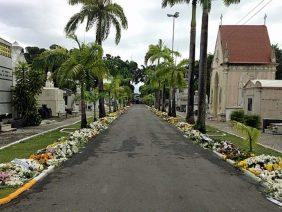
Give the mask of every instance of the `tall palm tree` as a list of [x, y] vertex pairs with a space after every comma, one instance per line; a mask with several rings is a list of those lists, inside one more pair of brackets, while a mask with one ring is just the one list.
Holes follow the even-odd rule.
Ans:
[[[121, 29], [128, 29], [128, 24], [127, 19], [121, 6], [117, 4], [112, 2], [112, 0], [69, 0], [70, 5], [82, 4], [82, 9], [77, 13], [71, 17], [65, 28], [65, 32], [68, 34], [72, 33], [77, 30], [78, 26], [86, 19], [86, 31], [88, 31], [95, 26], [96, 32], [96, 43], [102, 46], [102, 42], [108, 38], [112, 24], [115, 28], [116, 32], [115, 41], [117, 45], [121, 38]], [[103, 97], [99, 99], [99, 118], [105, 117], [106, 113], [105, 110], [104, 99]], [[103, 79], [98, 81], [99, 92], [103, 93], [104, 91]]]
[[166, 64], [164, 65], [166, 66], [163, 71], [164, 75], [166, 76], [170, 86], [170, 93], [172, 101], [171, 109], [171, 113], [169, 115], [176, 117], [176, 91], [177, 87], [179, 89], [183, 88], [186, 84], [184, 78], [185, 73], [187, 65], [189, 63], [187, 59], [183, 59], [185, 60], [181, 60], [178, 64], [175, 64], [173, 61], [169, 62]]
[[[206, 130], [206, 126], [205, 122], [206, 116], [206, 100], [207, 78], [207, 54], [208, 36], [209, 14], [209, 13], [211, 9], [211, 0], [202, 0], [202, 5], [203, 9], [202, 18], [201, 38], [200, 49], [200, 53], [199, 74], [199, 78], [198, 97], [199, 95], [198, 102], [198, 116], [196, 124], [196, 128], [205, 134]], [[240, 2], [240, 0], [223, 0], [223, 3], [227, 6]]]
[[[164, 45], [162, 40], [160, 39], [157, 45], [150, 45], [148, 50], [145, 56], [145, 65], [147, 65], [149, 61], [152, 64], [156, 63], [157, 66], [160, 65], [160, 62], [165, 62], [171, 60], [171, 50]], [[162, 109], [164, 112], [165, 108], [165, 104], [164, 106], [165, 100], [165, 95], [166, 85], [164, 84], [163, 83], [162, 90], [161, 92], [161, 82], [159, 79], [158, 83], [159, 87], [156, 92], [155, 95], [156, 100], [157, 104], [155, 105], [157, 109], [161, 110], [160, 109], [161, 105], [161, 96], [162, 98]]]
[[[189, 64], [189, 68], [187, 71], [187, 84], [188, 92], [186, 117], [186, 121], [191, 124], [195, 124], [194, 115], [194, 93], [195, 95], [194, 86], [195, 65], [196, 34], [196, 18], [197, 4], [199, 0], [192, 0], [192, 15], [190, 33], [190, 43]], [[167, 7], [167, 5], [174, 6], [175, 4], [184, 3], [189, 4], [191, 0], [163, 0], [162, 5], [162, 7]]]
[[80, 87], [81, 91], [81, 98], [80, 96], [81, 104], [81, 128], [85, 128], [87, 126], [86, 109], [86, 105], [85, 103], [86, 99], [85, 94], [87, 82], [87, 78], [90, 76], [95, 76], [99, 79], [103, 79], [104, 76], [107, 70], [104, 65], [102, 60], [103, 50], [99, 45], [95, 44], [87, 44], [89, 45], [82, 44], [81, 49], [72, 49], [70, 52], [69, 58], [63, 63], [58, 72], [58, 77], [60, 80], [62, 82], [66, 80], [77, 82]]

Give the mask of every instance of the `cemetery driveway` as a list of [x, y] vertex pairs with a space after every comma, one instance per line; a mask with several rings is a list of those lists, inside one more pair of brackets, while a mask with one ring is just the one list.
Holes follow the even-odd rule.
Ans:
[[141, 104], [133, 107], [116, 121], [111, 127], [92, 142], [80, 153], [76, 155], [37, 185], [18, 199], [1, 208], [0, 211], [26, 211], [31, 212], [46, 211], [84, 211], [113, 212], [117, 211], [126, 212], [145, 211], [159, 212], [190, 211], [213, 211], [217, 212], [226, 211], [282, 211], [277, 207], [264, 198], [261, 192], [261, 187], [256, 184], [225, 162], [217, 158], [210, 152], [203, 149], [184, 138], [178, 130], [155, 116]]

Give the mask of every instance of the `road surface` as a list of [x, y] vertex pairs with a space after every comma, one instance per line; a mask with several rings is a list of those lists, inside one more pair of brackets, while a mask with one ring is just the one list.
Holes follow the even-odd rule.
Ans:
[[100, 135], [79, 154], [72, 158], [29, 191], [16, 200], [1, 208], [0, 211], [18, 211], [39, 212], [44, 211], [48, 212], [63, 211], [133, 212], [138, 211], [150, 212], [207, 211], [213, 211], [217, 212], [224, 211], [281, 211], [278, 207], [266, 200], [262, 193], [263, 189], [225, 162], [218, 159], [210, 152], [201, 148], [184, 138], [178, 130], [158, 118], [142, 105], [132, 106], [129, 111], [117, 120], [107, 131]]

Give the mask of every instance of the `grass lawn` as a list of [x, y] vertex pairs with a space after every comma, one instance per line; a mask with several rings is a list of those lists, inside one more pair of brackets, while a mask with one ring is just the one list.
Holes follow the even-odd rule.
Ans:
[[[9, 162], [14, 159], [17, 158], [29, 158], [30, 155], [35, 153], [39, 150], [44, 148], [51, 144], [53, 144], [58, 139], [64, 136], [66, 136], [69, 134], [62, 132], [61, 133], [59, 128], [58, 130], [53, 131], [27, 140], [18, 144], [13, 145], [4, 149], [0, 150], [0, 163], [4, 163]], [[0, 189], [0, 198], [2, 198], [15, 191], [18, 188], [3, 188], [5, 189]], [[79, 129], [80, 127], [80, 123], [79, 123], [68, 126], [67, 128], [72, 128]], [[94, 120], [90, 117], [87, 122], [90, 123]]]
[[[235, 145], [240, 148], [241, 151], [248, 152], [249, 148], [249, 143], [242, 140], [244, 139], [241, 138], [227, 133], [223, 131], [221, 131], [216, 128], [209, 126], [207, 126], [207, 133], [211, 138], [225, 141], [229, 141]], [[282, 157], [282, 154], [278, 152], [271, 149], [266, 148], [258, 144], [255, 144], [253, 148], [254, 153], [257, 155], [265, 154], [275, 156]]]
[[17, 188], [2, 188], [4, 189], [0, 189], [0, 199], [5, 197], [17, 190]]

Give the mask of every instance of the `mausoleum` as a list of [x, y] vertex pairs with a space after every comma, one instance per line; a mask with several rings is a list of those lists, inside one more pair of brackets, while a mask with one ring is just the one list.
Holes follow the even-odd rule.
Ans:
[[277, 66], [274, 52], [273, 52], [270, 41], [267, 28], [265, 25], [221, 25], [219, 28], [212, 67], [210, 98], [209, 108], [213, 117], [223, 117], [228, 120], [232, 111], [244, 108], [243, 89], [244, 87], [249, 80], [261, 79], [274, 80], [275, 78], [276, 66]]

